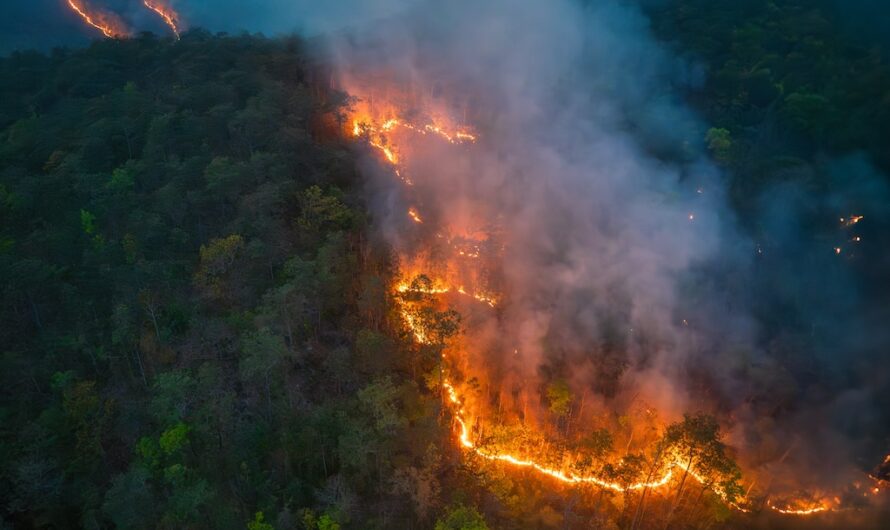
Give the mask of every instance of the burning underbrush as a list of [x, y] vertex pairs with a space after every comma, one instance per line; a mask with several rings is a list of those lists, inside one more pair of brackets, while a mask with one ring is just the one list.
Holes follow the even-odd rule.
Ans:
[[[883, 502], [882, 489], [863, 486], [871, 480], [846, 455], [830, 449], [830, 436], [809, 441], [787, 417], [797, 418], [803, 428], [819, 422], [798, 412], [760, 406], [759, 369], [780, 381], [782, 366], [757, 344], [758, 325], [741, 294], [726, 290], [726, 277], [747, 275], [738, 249], [747, 245], [728, 210], [720, 174], [684, 149], [656, 156], [640, 137], [641, 123], [654, 116], [684, 114], [677, 106], [651, 102], [658, 93], [616, 88], [647, 85], [635, 74], [628, 79], [626, 63], [639, 59], [608, 26], [614, 12], [586, 22], [602, 31], [590, 44], [560, 12], [529, 5], [515, 16], [534, 18], [532, 35], [512, 35], [497, 24], [510, 25], [498, 11], [469, 19], [459, 10], [452, 14], [460, 32], [418, 15], [417, 27], [385, 23], [334, 46], [335, 85], [350, 96], [350, 108], [340, 119], [341, 131], [363, 152], [376, 229], [397, 256], [398, 274], [390, 288], [397, 323], [419, 359], [416, 376], [441, 397], [454, 442], [471, 472], [517, 484], [535, 483], [569, 497], [580, 495], [591, 512], [614, 510], [628, 527], [644, 528], [643, 520], [690, 521], [710, 517], [826, 518]], [[565, 37], [554, 42], [548, 30]]]
[[[345, 133], [369, 148], [382, 169], [397, 180], [388, 203], [400, 220], [387, 225], [398, 252], [400, 273], [391, 290], [405, 333], [423, 355], [439, 358], [436, 369], [426, 375], [427, 387], [440, 394], [453, 426], [455, 444], [465, 452], [465, 463], [479, 472], [497, 475], [503, 467], [531, 480], [539, 480], [581, 492], [585, 506], [604, 511], [603, 496], [636, 526], [649, 510], [669, 518], [695, 518], [719, 505], [737, 513], [769, 512], [779, 516], [809, 516], [866, 506], [881, 494], [880, 488], [861, 488], [859, 484], [841, 485], [833, 492], [804, 487], [794, 480], [775, 481], [764, 468], [753, 470], [745, 480], [737, 463], [748, 461], [726, 444], [719, 422], [707, 414], [681, 415], [647, 396], [622, 390], [609, 392], [576, 384], [589, 378], [559, 367], [525, 366], [520, 330], [509, 328], [515, 320], [516, 290], [505, 271], [510, 238], [500, 216], [458, 193], [453, 199], [434, 196], [442, 190], [429, 181], [473, 169], [473, 151], [486, 148], [487, 139], [472, 126], [446, 112], [400, 111], [396, 100], [418, 106], [424, 97], [397, 96], [393, 88], [357, 98], [345, 125]], [[450, 167], [436, 166], [446, 152]], [[601, 371], [601, 367], [589, 365], [580, 370]]]
[[[126, 38], [131, 36], [134, 32], [129, 25], [119, 14], [99, 6], [91, 0], [66, 0], [69, 9], [81, 19], [84, 24], [98, 31], [106, 38]], [[161, 19], [178, 40], [183, 29], [183, 24], [180, 16], [169, 0], [142, 0], [142, 6]]]

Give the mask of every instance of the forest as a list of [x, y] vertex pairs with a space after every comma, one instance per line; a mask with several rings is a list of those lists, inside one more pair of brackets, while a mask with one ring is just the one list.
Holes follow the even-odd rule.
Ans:
[[[479, 434], [491, 447], [511, 443], [557, 467], [570, 453], [583, 452], [565, 476], [604, 476], [603, 481], [569, 485], [494, 462], [482, 441], [460, 443], [457, 421], [467, 434], [444, 358], [481, 317], [457, 304], [444, 307], [427, 272], [404, 278], [403, 259], [385, 236], [368, 167], [379, 172], [387, 160], [369, 162], [382, 127], [367, 122], [348, 133], [357, 98], [331, 80], [314, 42], [299, 36], [212, 33], [196, 27], [173, 39], [148, 33], [93, 41], [87, 48], [11, 52], [0, 64], [0, 528], [414, 529], [459, 530], [546, 528], [661, 529], [870, 527], [887, 515], [886, 506], [856, 499], [838, 518], [802, 521], [769, 512], [767, 501], [745, 504], [754, 485], [742, 479], [750, 462], [733, 449], [720, 407], [685, 411], [666, 423], [641, 407], [612, 415], [588, 429], [593, 407], [557, 360], [536, 366], [542, 382], [532, 390], [544, 405], [532, 427], [514, 417]], [[865, 383], [886, 391], [888, 362], [879, 330], [888, 312], [886, 175], [890, 172], [890, 51], [877, 37], [837, 22], [837, 3], [800, 0], [746, 1], [665, 0], [642, 3], [655, 39], [694, 66], [696, 81], [669, 88], [701, 121], [679, 125], [689, 144], [663, 143], [641, 132], [652, 158], [689, 160], [699, 148], [726, 179], [726, 198], [742, 232], [755, 243], [754, 281], [726, 289], [758, 293], [750, 311], [759, 331], [757, 341], [776, 363], [732, 366], [759, 380], [743, 398], [749, 412], [769, 419]], [[855, 439], [863, 477], [881, 463], [890, 431], [868, 431], [890, 419], [890, 393], [874, 392], [870, 419], [837, 427]], [[619, 342], [605, 339], [595, 386], [609, 401], [627, 368]], [[488, 382], [467, 377], [453, 382], [485, 396]], [[665, 491], [648, 487], [666, 470], [673, 475]], [[782, 223], [791, 211], [798, 217], [792, 230]], [[475, 299], [494, 307], [494, 299], [477, 293]], [[502, 398], [488, 397], [488, 407], [500, 408]]]

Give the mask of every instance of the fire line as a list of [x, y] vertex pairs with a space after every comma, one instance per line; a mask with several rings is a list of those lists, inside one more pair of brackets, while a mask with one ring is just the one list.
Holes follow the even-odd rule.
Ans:
[[123, 37], [127, 36], [129, 32], [123, 23], [115, 15], [89, 9], [82, 0], [67, 0], [69, 7], [84, 20], [86, 24], [101, 31], [106, 38]]
[[177, 39], [180, 39], [179, 18], [178, 13], [169, 5], [165, 2], [156, 0], [143, 0], [144, 6], [154, 12], [163, 19], [165, 23], [172, 31]]
[[[526, 468], [566, 484], [592, 484], [617, 492], [651, 489], [656, 490], [668, 486], [680, 471], [703, 485], [707, 482], [691, 464], [678, 455], [667, 455], [659, 476], [650, 480], [627, 484], [609, 481], [598, 475], [580, 475], [549, 467], [535, 460], [478, 445], [472, 438], [464, 400], [444, 368], [441, 385], [445, 392], [446, 404], [452, 412], [455, 435], [461, 448], [485, 460], [502, 463], [519, 468]], [[419, 125], [396, 118], [389, 118], [377, 125], [367, 118], [355, 118], [352, 123], [352, 135], [356, 138], [364, 138], [367, 144], [376, 149], [389, 164], [396, 175], [409, 186], [413, 183], [405, 176], [399, 149], [390, 133], [398, 128], [420, 135], [433, 135], [454, 145], [477, 141], [476, 135], [461, 129], [453, 130], [431, 123]], [[486, 293], [469, 292], [461, 285], [450, 285], [447, 281], [439, 279], [422, 286], [400, 282], [393, 288], [396, 293], [403, 296], [410, 293], [437, 296], [452, 293], [469, 297], [492, 308], [498, 307], [496, 297]], [[776, 513], [794, 516], [807, 516], [838, 509], [823, 502], [791, 501], [782, 507], [769, 500], [765, 506]], [[416, 342], [426, 345], [431, 341], [423, 328], [403, 301], [399, 303], [399, 313]], [[733, 509], [747, 513], [753, 510], [732, 501], [719, 486], [709, 485], [709, 489]], [[416, 223], [423, 223], [422, 217], [415, 207], [410, 207], [407, 215]], [[478, 251], [469, 253], [459, 249], [458, 254], [463, 257], [478, 257]], [[854, 216], [848, 220], [840, 219], [843, 224], [855, 224], [862, 216]], [[694, 219], [694, 214], [689, 214], [690, 220]], [[446, 360], [443, 352], [443, 365]]]

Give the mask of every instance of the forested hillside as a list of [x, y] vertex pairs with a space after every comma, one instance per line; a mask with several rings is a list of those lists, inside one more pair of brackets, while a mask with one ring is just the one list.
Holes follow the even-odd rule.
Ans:
[[[441, 384], [441, 345], [418, 344], [401, 320], [391, 288], [399, 261], [375, 229], [354, 140], [341, 135], [350, 97], [333, 89], [301, 38], [213, 35], [198, 28], [176, 41], [148, 35], [95, 42], [86, 49], [12, 53], [0, 63], [0, 528], [182, 528], [245, 529], [429, 528], [475, 530], [491, 528], [626, 528], [644, 502], [634, 493], [590, 489], [587, 501], [501, 471], [474, 468], [455, 442]], [[888, 367], [863, 334], [843, 338], [834, 333], [855, 307], [871, 323], [884, 323], [887, 316], [887, 184], [881, 172], [890, 170], [890, 75], [885, 48], [830, 24], [831, 8], [800, 0], [727, 3], [699, 0], [648, 2], [653, 32], [693, 67], [689, 86], [671, 88], [695, 108], [706, 125], [696, 138], [727, 178], [729, 201], [759, 255], [757, 284], [731, 287], [764, 294], [752, 305], [768, 350], [787, 363], [785, 372], [752, 391], [751, 408], [765, 417], [792, 408], [799, 397], [855, 386], [859, 376]], [[673, 425], [655, 442], [709, 447], [733, 499], [742, 493], [733, 456], [719, 440], [720, 426], [702, 414]], [[646, 478], [644, 455], [609, 468], [605, 457], [621, 453], [607, 429], [571, 441], [598, 456], [585, 462], [625, 485]], [[745, 528], [748, 520], [717, 500], [705, 498], [706, 486], [674, 519], [679, 528]], [[554, 414], [553, 429], [569, 437], [573, 397], [566, 384], [541, 389]], [[869, 351], [831, 377], [816, 373], [828, 352]], [[443, 336], [459, 335], [459, 315], [430, 313]], [[777, 215], [800, 212], [799, 226], [783, 232]], [[865, 215], [860, 232], [836, 215]], [[874, 286], [862, 300], [846, 297], [862, 285]], [[791, 396], [819, 376], [826, 386]]]
[[15, 527], [172, 528], [262, 528], [324, 528], [405, 525], [394, 521], [423, 517], [437, 492], [429, 468], [438, 456], [429, 448], [439, 435], [435, 399], [402, 374], [398, 337], [386, 334], [388, 314], [383, 288], [388, 268], [386, 248], [370, 245], [364, 233], [366, 218], [351, 156], [336, 139], [322, 144], [312, 135], [313, 118], [337, 114], [337, 98], [309, 85], [300, 41], [245, 37], [216, 37], [197, 31], [174, 44], [148, 36], [130, 40], [97, 42], [84, 51], [60, 51], [48, 56], [21, 52], [2, 60], [2, 153], [0, 244], [2, 377], [0, 484], [4, 520]]

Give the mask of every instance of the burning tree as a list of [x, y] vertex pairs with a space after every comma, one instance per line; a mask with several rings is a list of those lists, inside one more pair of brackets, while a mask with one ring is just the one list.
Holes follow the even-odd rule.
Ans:
[[684, 500], [688, 479], [691, 475], [700, 485], [698, 493], [689, 508], [693, 510], [707, 490], [711, 490], [727, 503], [733, 504], [743, 492], [739, 483], [741, 473], [736, 463], [726, 452], [726, 446], [722, 443], [719, 423], [713, 416], [702, 414], [690, 415], [686, 414], [683, 421], [670, 425], [665, 432], [661, 445], [660, 451], [682, 471], [672, 504], [666, 518], [666, 528], [675, 512]]

